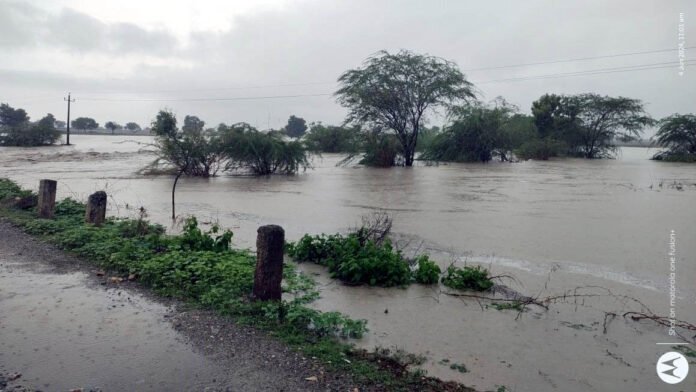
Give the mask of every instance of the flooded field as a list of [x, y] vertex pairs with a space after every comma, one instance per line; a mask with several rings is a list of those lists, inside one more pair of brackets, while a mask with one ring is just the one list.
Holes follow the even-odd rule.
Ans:
[[[408, 252], [418, 249], [431, 253], [443, 267], [451, 263], [482, 263], [496, 275], [507, 274], [516, 279], [504, 282], [525, 295], [544, 297], [558, 295], [581, 286], [579, 293], [602, 294], [596, 297], [563, 300], [547, 309], [533, 306], [523, 313], [485, 308], [485, 304], [416, 285], [406, 289], [379, 289], [347, 287], [329, 279], [321, 268], [302, 266], [322, 284], [322, 297], [315, 306], [325, 310], [339, 310], [353, 317], [368, 319], [369, 335], [357, 344], [368, 348], [395, 346], [428, 357], [424, 367], [431, 374], [488, 390], [503, 385], [514, 391], [603, 391], [668, 390], [655, 374], [655, 360], [670, 347], [655, 343], [681, 342], [667, 335], [667, 329], [650, 321], [635, 322], [621, 317], [625, 311], [640, 311], [644, 305], [661, 316], [668, 314], [669, 232], [675, 231], [677, 260], [677, 318], [696, 323], [696, 267], [693, 263], [696, 250], [696, 166], [647, 160], [654, 151], [638, 148], [623, 148], [617, 160], [566, 160], [504, 164], [456, 164], [385, 169], [335, 166], [342, 156], [328, 155], [313, 158], [314, 168], [295, 177], [277, 176], [262, 178], [221, 176], [209, 179], [183, 178], [177, 189], [177, 213], [195, 215], [205, 222], [217, 221], [235, 231], [234, 244], [252, 248], [257, 226], [270, 223], [282, 224], [290, 241], [305, 233], [341, 232], [359, 223], [361, 215], [383, 209], [393, 214], [395, 236]], [[138, 207], [145, 207], [151, 219], [169, 227], [171, 177], [136, 174], [153, 159], [153, 155], [139, 150], [151, 139], [142, 137], [76, 135], [71, 139], [76, 145], [45, 148], [0, 148], [0, 174], [34, 190], [42, 177], [57, 180], [59, 197], [69, 196], [83, 200], [97, 189], [109, 193], [109, 214], [117, 216], [136, 216]], [[691, 376], [679, 386], [686, 390], [696, 384]], [[452, 363], [466, 366], [467, 372], [452, 368]]]

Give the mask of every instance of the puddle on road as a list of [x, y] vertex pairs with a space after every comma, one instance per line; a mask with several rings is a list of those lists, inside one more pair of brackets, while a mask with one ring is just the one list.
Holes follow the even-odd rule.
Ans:
[[87, 286], [86, 277], [83, 273], [58, 274], [33, 270], [21, 265], [2, 262], [0, 266], [0, 363], [8, 371], [22, 373], [21, 383], [42, 390], [65, 391], [75, 388], [100, 388], [104, 390], [143, 391], [158, 390], [202, 390], [217, 376], [225, 371], [192, 349], [177, 333], [165, 319], [168, 309], [141, 296], [118, 289]]

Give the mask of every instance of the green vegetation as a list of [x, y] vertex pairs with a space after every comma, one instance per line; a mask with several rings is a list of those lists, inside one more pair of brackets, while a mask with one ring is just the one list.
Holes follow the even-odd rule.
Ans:
[[417, 269], [414, 272], [414, 280], [421, 284], [429, 285], [438, 283], [441, 272], [440, 267], [431, 260], [429, 258], [427, 255], [422, 255], [416, 258]]
[[464, 364], [454, 363], [453, 362], [450, 366], [450, 369], [455, 370], [461, 373], [466, 373], [469, 371]]
[[491, 303], [491, 305], [490, 306], [497, 310], [501, 311], [510, 309], [518, 311], [523, 311], [525, 307], [523, 303], [520, 301], [511, 301], [509, 302], [503, 302], [501, 303], [497, 302]]
[[311, 262], [328, 267], [331, 276], [349, 284], [359, 285], [364, 284], [388, 287], [395, 286], [407, 286], [411, 281], [411, 270], [408, 262], [399, 251], [394, 249], [388, 240], [378, 243], [370, 239], [361, 238], [357, 233], [352, 233], [345, 236], [339, 234], [331, 235], [306, 235], [296, 242], [288, 244], [286, 252], [298, 262]]
[[217, 129], [205, 128], [205, 122], [194, 116], [185, 116], [184, 124], [179, 130], [175, 115], [169, 111], [160, 111], [151, 128], [156, 137], [155, 147], [159, 158], [154, 162], [153, 167], [165, 164], [175, 169], [178, 174], [205, 177], [215, 176], [219, 170], [244, 170], [256, 175], [267, 175], [276, 173], [293, 174], [309, 166], [309, 162], [305, 150], [299, 141], [287, 142], [276, 132], [262, 133], [244, 122], [231, 125], [220, 124]]
[[671, 348], [676, 351], [678, 351], [682, 353], [685, 357], [690, 358], [689, 362], [693, 364], [696, 364], [696, 350], [689, 348], [691, 347], [685, 346], [672, 346]]
[[399, 141], [395, 135], [378, 131], [376, 132], [366, 132], [363, 136], [363, 149], [364, 153], [359, 163], [367, 166], [378, 167], [390, 167], [398, 165], [403, 156], [403, 151]]
[[453, 110], [453, 123], [442, 132], [435, 136], [433, 141], [424, 151], [420, 158], [425, 160], [463, 162], [487, 162], [498, 156], [502, 160], [508, 160], [511, 140], [510, 133], [505, 127], [517, 110], [502, 100], [498, 100], [489, 106], [478, 103], [459, 108]]
[[365, 60], [363, 67], [346, 71], [339, 78], [340, 88], [336, 93], [339, 102], [349, 110], [347, 122], [357, 125], [367, 125], [374, 130], [395, 135], [400, 145], [404, 166], [412, 166], [420, 132], [427, 115], [433, 109], [440, 107], [446, 108], [475, 98], [473, 86], [460, 71], [455, 64], [437, 57], [417, 54], [403, 50], [395, 54], [382, 51]]
[[622, 97], [611, 97], [594, 94], [562, 95], [546, 94], [532, 104], [532, 108], [539, 139], [545, 142], [526, 145], [523, 152], [539, 159], [546, 159], [550, 156], [562, 154], [587, 158], [599, 158], [612, 157], [617, 149], [613, 142], [618, 139], [629, 140], [639, 137], [645, 127], [652, 125], [654, 121], [645, 113], [643, 103], [639, 100]]
[[486, 270], [478, 266], [473, 267], [467, 266], [460, 268], [450, 265], [447, 269], [441, 281], [445, 286], [455, 289], [481, 291], [485, 291], [491, 288], [494, 283], [490, 278], [488, 270]]
[[674, 114], [663, 119], [659, 122], [660, 128], [655, 136], [658, 144], [668, 149], [654, 155], [652, 159], [668, 161], [696, 162], [696, 115], [690, 114], [682, 115], [678, 114]]
[[152, 131], [156, 136], [155, 143], [157, 158], [149, 168], [156, 168], [163, 164], [173, 169], [175, 176], [172, 188], [172, 219], [176, 218], [175, 207], [175, 192], [178, 181], [182, 175], [206, 177], [214, 176], [220, 169], [229, 170], [246, 170], [256, 175], [268, 175], [276, 173], [293, 174], [310, 165], [305, 151], [300, 142], [285, 142], [277, 133], [262, 133], [245, 123], [241, 123], [230, 126], [222, 124], [216, 129], [205, 129], [205, 123], [196, 116], [185, 116], [183, 128], [178, 129], [176, 116], [170, 111], [163, 110], [159, 112], [151, 127]]
[[119, 130], [123, 128], [121, 125], [113, 121], [110, 121], [105, 124], [105, 128], [108, 129], [114, 134], [116, 130]]
[[291, 115], [288, 120], [287, 124], [283, 130], [285, 134], [293, 138], [298, 138], [302, 137], [305, 133], [307, 129], [306, 121], [302, 118]]
[[140, 125], [134, 122], [129, 122], [123, 127], [126, 129], [132, 132], [136, 132], [141, 130], [141, 129]]
[[53, 115], [49, 114], [35, 122], [31, 122], [25, 110], [21, 109], [15, 109], [6, 104], [0, 105], [0, 145], [5, 146], [40, 146], [53, 144], [60, 138], [60, 134], [56, 128], [56, 121]]
[[355, 153], [360, 149], [359, 140], [360, 132], [359, 128], [354, 128], [326, 125], [319, 123], [311, 123], [309, 131], [304, 137], [304, 142], [308, 150], [323, 153]]
[[310, 166], [306, 151], [301, 142], [297, 141], [288, 142], [282, 139], [282, 135], [276, 132], [263, 133], [244, 123], [219, 128], [220, 136], [220, 148], [227, 161], [226, 169], [247, 170], [256, 175], [268, 175], [277, 173], [290, 175], [305, 169]]
[[92, 118], [86, 117], [78, 117], [71, 122], [71, 126], [75, 129], [82, 130], [82, 131], [93, 130], [99, 128], [99, 124]]
[[[201, 230], [194, 218], [188, 219], [181, 235], [166, 235], [162, 226], [149, 224], [143, 211], [138, 219], [109, 219], [99, 227], [84, 224], [85, 205], [69, 198], [56, 203], [55, 218], [51, 220], [37, 219], [35, 210], [19, 210], [0, 206], [0, 215], [25, 230], [117, 274], [136, 276], [142, 284], [149, 286], [162, 295], [174, 297], [212, 309], [234, 318], [236, 322], [248, 324], [264, 330], [307, 356], [319, 359], [331, 369], [350, 373], [358, 383], [365, 383], [392, 390], [441, 390], [442, 381], [423, 376], [421, 372], [407, 371], [407, 365], [383, 353], [367, 353], [341, 341], [336, 338], [359, 338], [366, 332], [365, 320], [353, 320], [337, 312], [321, 312], [304, 306], [318, 296], [313, 280], [285, 264], [283, 289], [287, 298], [281, 302], [253, 302], [248, 299], [252, 289], [255, 264], [255, 257], [246, 251], [229, 248], [232, 233], [214, 226], [207, 231]], [[0, 179], [0, 202], [24, 196], [30, 192], [22, 190], [11, 180]], [[468, 391], [464, 386], [448, 383], [449, 390]]]

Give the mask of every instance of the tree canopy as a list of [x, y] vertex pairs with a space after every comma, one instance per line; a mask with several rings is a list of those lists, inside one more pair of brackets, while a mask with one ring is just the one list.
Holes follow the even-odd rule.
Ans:
[[126, 122], [125, 129], [134, 132], [140, 131], [141, 129], [140, 125], [134, 122], [128, 122], [127, 124]]
[[288, 120], [287, 124], [284, 129], [285, 133], [289, 136], [295, 138], [302, 137], [307, 129], [306, 121], [302, 118], [291, 115]]
[[546, 142], [563, 143], [567, 153], [588, 158], [608, 157], [612, 156], [616, 149], [613, 143], [616, 138], [632, 138], [640, 136], [644, 128], [653, 124], [654, 120], [645, 112], [643, 103], [639, 100], [623, 97], [615, 97], [603, 96], [596, 94], [589, 93], [585, 94], [559, 96], [546, 94], [532, 104], [532, 111], [540, 139], [551, 139]]
[[360, 130], [355, 128], [327, 125], [320, 123], [312, 123], [309, 131], [306, 135], [304, 140], [308, 149], [312, 151], [330, 153], [354, 153], [358, 151], [360, 143], [359, 139], [360, 135]]
[[655, 136], [658, 145], [667, 148], [667, 151], [657, 153], [653, 158], [663, 160], [686, 161], [696, 162], [696, 115], [690, 114], [674, 114], [659, 121], [659, 129]]
[[498, 156], [503, 160], [508, 160], [507, 153], [512, 147], [512, 138], [506, 127], [517, 109], [501, 99], [497, 99], [490, 104], [477, 103], [459, 108], [453, 112], [453, 122], [440, 133], [436, 135], [434, 139], [425, 150], [421, 158], [427, 160], [465, 162], [487, 162]]
[[394, 54], [384, 51], [379, 52], [365, 61], [362, 67], [346, 71], [339, 78], [340, 87], [335, 94], [339, 103], [349, 110], [346, 122], [394, 132], [401, 146], [405, 166], [412, 166], [419, 134], [428, 113], [438, 108], [448, 109], [454, 105], [475, 99], [474, 88], [454, 63], [437, 57], [417, 54], [406, 50]]
[[94, 119], [87, 117], [78, 117], [71, 122], [71, 126], [76, 129], [81, 130], [91, 130], [96, 129], [100, 126]]
[[2, 104], [0, 107], [0, 145], [9, 146], [33, 146], [50, 145], [56, 142], [59, 138], [60, 134], [55, 125], [56, 121], [52, 114], [48, 114], [36, 122], [32, 122], [24, 109], [15, 109], [7, 104]]
[[105, 128], [111, 130], [112, 134], [117, 130], [122, 128], [123, 127], [119, 124], [113, 121], [110, 121], [105, 124]]

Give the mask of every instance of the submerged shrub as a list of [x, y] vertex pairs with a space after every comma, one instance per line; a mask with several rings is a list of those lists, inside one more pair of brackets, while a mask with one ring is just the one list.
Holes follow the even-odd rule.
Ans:
[[353, 233], [346, 236], [340, 235], [305, 235], [300, 240], [286, 248], [289, 255], [299, 262], [311, 262], [322, 265], [327, 266], [332, 277], [339, 279], [349, 284], [364, 284], [388, 287], [407, 285], [411, 279], [411, 270], [408, 262], [399, 251], [394, 249], [388, 239], [379, 245], [371, 240], [361, 240], [357, 234]]
[[492, 280], [490, 279], [488, 270], [484, 269], [479, 266], [472, 267], [468, 266], [461, 268], [456, 267], [452, 265], [447, 268], [445, 276], [441, 280], [445, 286], [455, 289], [465, 290], [484, 291], [490, 289], [494, 284]]
[[419, 283], [427, 285], [435, 284], [438, 282], [441, 272], [440, 267], [435, 263], [426, 255], [421, 255], [416, 259], [417, 267], [414, 273], [414, 280]]
[[239, 169], [246, 170], [255, 175], [286, 174], [294, 174], [311, 166], [304, 146], [298, 141], [284, 141], [282, 135], [276, 132], [262, 133], [244, 122], [227, 127], [222, 125], [219, 129], [222, 150], [228, 158], [226, 169]]

